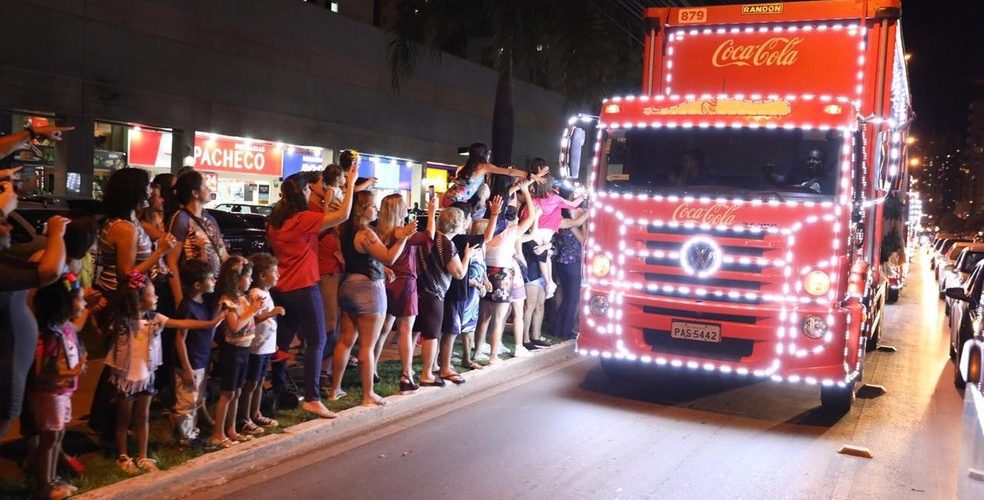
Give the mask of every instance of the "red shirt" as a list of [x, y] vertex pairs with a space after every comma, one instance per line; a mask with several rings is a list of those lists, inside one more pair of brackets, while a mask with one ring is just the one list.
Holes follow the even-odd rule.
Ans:
[[[339, 273], [342, 269], [341, 263], [337, 257], [335, 252], [340, 252], [340, 248], [337, 230], [334, 228], [324, 233], [316, 243], [315, 251], [317, 255], [318, 269], [319, 275]], [[313, 211], [319, 211], [326, 210], [330, 207], [317, 205], [313, 200], [309, 204], [309, 209]], [[336, 195], [333, 199], [333, 203], [341, 204], [334, 201], [338, 196]]]
[[312, 286], [318, 283], [319, 278], [318, 261], [316, 250], [318, 246], [318, 235], [322, 225], [323, 217], [321, 213], [308, 210], [299, 212], [283, 223], [279, 229], [269, 226], [267, 230], [269, 241], [274, 253], [278, 260], [278, 270], [280, 278], [275, 289], [280, 292], [288, 292]]

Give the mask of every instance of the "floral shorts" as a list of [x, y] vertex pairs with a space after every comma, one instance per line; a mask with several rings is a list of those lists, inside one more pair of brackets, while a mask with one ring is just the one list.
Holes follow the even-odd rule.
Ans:
[[521, 274], [515, 265], [508, 267], [489, 267], [487, 271], [487, 276], [492, 285], [492, 292], [485, 296], [485, 300], [495, 303], [508, 303], [526, 298], [524, 281]]

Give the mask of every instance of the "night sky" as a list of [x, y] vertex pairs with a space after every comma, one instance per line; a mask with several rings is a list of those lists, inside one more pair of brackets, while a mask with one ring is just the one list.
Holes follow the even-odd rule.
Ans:
[[968, 106], [973, 98], [984, 98], [984, 3], [980, 0], [958, 1], [911, 0], [903, 2], [903, 36], [907, 51], [913, 55], [909, 62], [911, 90], [913, 95], [913, 105], [917, 116], [913, 127], [917, 135], [944, 132], [964, 134], [967, 126]]

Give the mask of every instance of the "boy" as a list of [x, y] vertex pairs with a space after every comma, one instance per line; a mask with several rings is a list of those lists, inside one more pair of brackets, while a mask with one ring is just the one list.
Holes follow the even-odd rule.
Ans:
[[273, 354], [277, 349], [277, 323], [275, 317], [285, 315], [284, 307], [275, 305], [268, 290], [276, 285], [279, 278], [276, 258], [268, 253], [256, 253], [250, 259], [253, 265], [253, 288], [249, 290], [248, 296], [250, 301], [259, 301], [261, 305], [255, 317], [255, 335], [251, 345], [246, 378], [246, 386], [240, 397], [239, 409], [240, 415], [239, 421], [243, 432], [253, 435], [264, 433], [264, 429], [278, 426], [278, 422], [261, 414], [260, 403], [262, 398], [263, 382]]
[[[195, 330], [178, 330], [175, 343], [177, 356], [175, 375], [175, 392], [176, 399], [172, 423], [179, 440], [184, 445], [189, 445], [198, 439], [200, 431], [196, 425], [197, 410], [202, 404], [205, 395], [206, 369], [210, 358], [215, 327], [207, 329]], [[213, 308], [204, 302], [203, 295], [215, 292], [216, 278], [209, 265], [203, 261], [189, 260], [184, 262], [180, 270], [182, 283], [185, 289], [183, 298], [177, 310], [177, 317], [185, 319], [207, 320], [215, 317]]]

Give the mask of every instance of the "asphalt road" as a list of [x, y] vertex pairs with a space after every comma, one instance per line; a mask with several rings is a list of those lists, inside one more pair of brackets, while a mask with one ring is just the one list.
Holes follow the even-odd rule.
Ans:
[[[760, 382], [743, 384], [710, 376], [695, 378], [684, 373], [656, 372], [635, 383], [613, 382], [602, 373], [595, 360], [580, 360], [475, 397], [469, 401], [378, 430], [351, 443], [236, 478], [221, 488], [195, 494], [196, 498], [300, 499], [305, 498], [361, 499], [532, 498], [956, 498], [963, 397], [953, 386], [942, 313], [928, 270], [915, 267], [899, 302], [889, 307], [882, 340], [899, 351], [870, 353], [864, 382], [885, 386], [887, 393], [863, 390], [851, 413], [834, 422], [818, 413], [819, 395], [814, 388]], [[875, 458], [867, 459], [837, 453], [845, 443], [870, 448]]]

